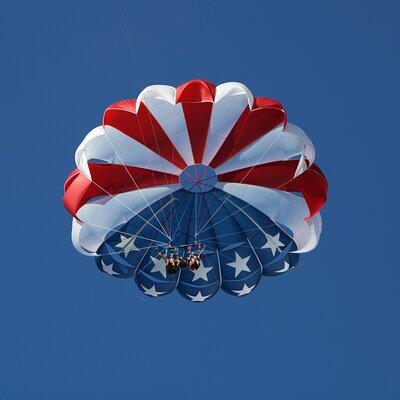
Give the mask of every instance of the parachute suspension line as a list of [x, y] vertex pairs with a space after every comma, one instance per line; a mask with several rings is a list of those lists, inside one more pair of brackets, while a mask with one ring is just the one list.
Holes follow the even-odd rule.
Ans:
[[[154, 217], [156, 215], [153, 210], [150, 206], [146, 198], [144, 197], [142, 192], [129, 172], [129, 171], [115, 148], [106, 134], [104, 135], [107, 139], [107, 140], [120, 160], [125, 169], [136, 187], [138, 188], [140, 193], [142, 197], [153, 213]], [[95, 185], [114, 199], [119, 203], [137, 215], [139, 215], [135, 212], [128, 206], [114, 195], [110, 193], [104, 188], [96, 182], [93, 180], [91, 180]], [[96, 151], [104, 139], [104, 136], [100, 142], [96, 145]], [[162, 223], [158, 220], [157, 216], [156, 218], [161, 228], [162, 230], [163, 228]], [[166, 234], [165, 229], [163, 234], [160, 230], [159, 232], [168, 237]], [[150, 224], [154, 229], [158, 230], [154, 225]], [[145, 222], [147, 220], [145, 220], [141, 217]]]
[[[178, 276], [175, 283], [174, 290], [176, 289], [180, 281], [180, 279], [182, 271], [183, 270], [179, 269], [178, 274]], [[187, 208], [190, 204], [192, 204], [191, 213], [193, 209], [193, 202], [190, 201], [190, 199], [188, 199], [187, 204], [185, 208], [185, 210], [182, 216], [181, 220], [182, 222], [183, 216], [185, 216]], [[185, 237], [186, 242], [189, 235], [190, 225], [190, 219], [189, 222], [187, 225], [187, 227]], [[182, 234], [185, 234], [183, 233], [185, 232], [181, 231]], [[173, 236], [174, 238], [175, 234], [175, 232]], [[177, 227], [176, 229], [178, 229]], [[175, 231], [176, 233], [176, 230]]]
[[[86, 224], [93, 227], [105, 229], [108, 231], [111, 231], [115, 233], [119, 233], [125, 236], [133, 238], [133, 237], [136, 238], [152, 241], [153, 239], [149, 237], [138, 235], [140, 234], [133, 234], [116, 229], [113, 229], [102, 225], [86, 222], [84, 223]], [[162, 241], [157, 241], [160, 243], [164, 244], [168, 244], [170, 242]]]
[[171, 239], [172, 225], [172, 209], [173, 207], [171, 203], [170, 210], [168, 218], [169, 219], [168, 230], [168, 234]]
[[[166, 183], [167, 185], [168, 183], [168, 178], [166, 172], [165, 165], [164, 161], [165, 162], [164, 158], [160, 155], [160, 149], [159, 145], [158, 140], [155, 134], [153, 123], [150, 117], [150, 112], [151, 111], [147, 110], [147, 114], [152, 130], [153, 136], [156, 142], [158, 154], [157, 154], [160, 159], [162, 166]], [[139, 128], [143, 141], [144, 142], [146, 141], [145, 140], [140, 120], [138, 117], [138, 122]], [[164, 219], [166, 226], [167, 230], [168, 229], [168, 222], [164, 210], [163, 213]], [[154, 186], [158, 186], [157, 185], [155, 178], [154, 172], [152, 169], [151, 171], [153, 178]], [[167, 234], [170, 239], [171, 239], [171, 232], [166, 232], [168, 231], [162, 227], [163, 229]], [[147, 102], [146, 96], [144, 93], [143, 97], [144, 97], [146, 104]], [[169, 194], [172, 200], [172, 193]], [[170, 215], [171, 213], [171, 206], [170, 208]], [[159, 201], [161, 204], [161, 199]], [[162, 225], [161, 222], [160, 225]]]
[[195, 208], [194, 213], [194, 226], [195, 238], [197, 238], [197, 216], [198, 208], [197, 203], [198, 203], [197, 199], [197, 195], [198, 194], [194, 193], [194, 204]]
[[[128, 27], [127, 21], [125, 15], [123, 6], [121, 0], [118, 0], [119, 9], [124, 28], [128, 43], [128, 45], [134, 63], [137, 76], [140, 87], [144, 88], [144, 85], [136, 55], [135, 49], [133, 43]], [[166, 182], [168, 182], [167, 176], [164, 163], [164, 158], [160, 154], [160, 149], [158, 141], [155, 132], [152, 119], [150, 117], [150, 112], [151, 111], [147, 110], [147, 115], [152, 128], [153, 136], [155, 140], [157, 145], [158, 155], [161, 161], [163, 169]], [[138, 123], [140, 132], [144, 143], [145, 143], [144, 136], [141, 124], [138, 117]], [[170, 239], [171, 239], [171, 232], [167, 232], [164, 228], [158, 218], [157, 219], [160, 225]], [[154, 185], [156, 186], [156, 182], [153, 170], [151, 171], [153, 178]], [[167, 220], [163, 209], [164, 220], [167, 225]], [[147, 101], [146, 94], [143, 95], [146, 104], [147, 106]], [[169, 194], [172, 200], [172, 193]], [[161, 202], [161, 198], [159, 201]]]
[[[133, 277], [136, 283], [137, 283], [136, 280], [136, 276], [140, 266], [141, 266], [142, 263], [149, 251], [149, 249], [147, 249], [144, 253], [140, 260], [137, 264], [134, 272]], [[154, 237], [156, 236], [155, 234]]]
[[[188, 240], [190, 236], [191, 236], [189, 232], [190, 232], [191, 224], [191, 220], [190, 216], [192, 215], [194, 206], [193, 201], [190, 201], [188, 202], [192, 204], [191, 210], [190, 208], [190, 213], [187, 215], [189, 216], [186, 231], [185, 238], [185, 242], [187, 243], [191, 242]], [[192, 196], [194, 195], [192, 192]]]
[[[129, 171], [125, 163], [124, 163], [117, 150], [112, 143], [106, 134], [105, 136], [113, 149], [118, 158], [124, 167], [132, 182], [135, 185], [141, 196], [156, 219], [161, 228], [164, 232], [164, 233], [170, 240], [170, 236], [164, 228], [161, 222], [155, 213], [153, 209], [146, 198], [143, 194], [143, 192], [137, 184], [131, 173]], [[159, 201], [161, 202], [161, 198]], [[162, 202], [161, 205], [162, 207]]]
[[[242, 209], [231, 200], [229, 198], [228, 202], [234, 206], [237, 210], [242, 212], [242, 214], [246, 216], [256, 227], [259, 231], [260, 231], [265, 235], [268, 233], [259, 225], [255, 219], [250, 216], [247, 212], [246, 213], [242, 207]], [[272, 220], [268, 215], [268, 218]]]
[[[238, 184], [241, 184], [258, 163], [270, 149], [280, 137], [283, 131], [284, 130], [282, 130], [273, 141], [264, 151], [252, 166], [249, 170], [240, 181]], [[233, 195], [229, 194], [228, 195], [225, 199], [210, 218], [203, 226], [200, 231], [201, 232], [205, 227], [211, 219], [222, 207], [225, 203], [225, 202]], [[287, 182], [283, 183], [280, 187], [284, 186], [292, 180], [295, 178], [293, 177]], [[246, 192], [247, 193], [249, 189], [249, 187]], [[280, 188], [275, 188], [278, 189]]]
[[[141, 195], [150, 209], [155, 217], [156, 215], [153, 210], [150, 206], [146, 198], [144, 198], [142, 191], [138, 187], [137, 185], [123, 161], [119, 155], [119, 154], [115, 148], [106, 134], [104, 135], [107, 139], [107, 140], [120, 160], [125, 169], [136, 187], [138, 188]], [[104, 188], [96, 182], [92, 180], [93, 183], [103, 191], [106, 193], [126, 208], [133, 212], [136, 216], [137, 215], [145, 221], [147, 221], [134, 211], [128, 206], [114, 195], [110, 193]], [[164, 233], [157, 229], [154, 225], [150, 224], [153, 228], [157, 230], [165, 236], [168, 236], [164, 230]], [[96, 149], [96, 151], [104, 139], [104, 136], [101, 141], [97, 144]], [[162, 229], [164, 228], [163, 227], [160, 221], [159, 221], [157, 217], [156, 218], [161, 228]]]
[[[141, 267], [143, 261], [148, 253], [150, 249], [149, 247], [144, 253], [140, 260], [137, 264], [134, 272], [133, 277], [136, 283], [138, 284], [137, 279], [136, 281], [136, 276], [138, 272], [140, 267]], [[152, 241], [155, 242], [154, 238], [155, 239], [157, 235], [157, 231], [153, 236]], [[144, 268], [148, 265], [150, 261], [148, 263], [144, 265]]]
[[197, 201], [197, 206], [195, 214], [195, 219], [196, 223], [195, 228], [195, 237], [197, 240], [199, 227], [199, 222], [202, 204], [202, 199], [204, 195], [201, 191], [200, 193], [196, 195]]
[[[210, 271], [216, 280], [220, 282], [220, 286], [222, 286], [222, 272], [220, 271], [220, 267], [219, 258], [218, 259], [218, 268], [219, 266], [218, 277], [213, 267]], [[210, 214], [210, 212], [206, 200], [205, 203], [205, 214], [206, 212], [209, 216]], [[218, 245], [218, 240], [214, 247], [217, 252], [219, 247]], [[214, 229], [213, 230], [213, 234], [216, 235], [216, 233]], [[214, 266], [210, 264], [211, 268], [212, 267]], [[203, 245], [206, 246], [206, 244]], [[219, 255], [217, 256], [219, 257]]]
[[[203, 230], [203, 229], [219, 210], [220, 208], [217, 208], [217, 209], [204, 224], [200, 229], [198, 233], [198, 234], [202, 232]], [[247, 122], [250, 115], [250, 113], [249, 112], [246, 116], [246, 118], [243, 124], [240, 132], [238, 136], [238, 139], [243, 134], [244, 128], [245, 127]], [[236, 140], [235, 145], [236, 147], [237, 142]], [[221, 208], [222, 207], [223, 204], [221, 204]], [[233, 153], [233, 150], [232, 151]], [[203, 221], [203, 218], [202, 219]]]
[[[206, 229], [202, 230], [202, 233], [210, 229], [214, 228], [221, 223], [226, 220], [230, 218], [234, 215], [241, 211], [248, 206], [250, 205], [248, 204], [247, 204], [242, 208], [237, 207], [238, 209], [238, 210], [232, 213], [227, 213], [230, 215], [228, 215], [210, 226]], [[217, 199], [219, 201], [221, 200], [213, 194], [212, 194], [216, 200]], [[217, 209], [219, 209], [223, 206], [226, 201], [224, 201], [222, 205]], [[271, 219], [269, 216], [267, 217]], [[273, 226], [272, 224], [271, 226]]]
[[[132, 234], [118, 230], [105, 227], [103, 227], [103, 228], [107, 229], [111, 231], [118, 232], [127, 236], [144, 239], [145, 240], [147, 240], [152, 243], [156, 243], [158, 244], [153, 244], [149, 246], [138, 248], [139, 252], [140, 251], [146, 250], [146, 254], [149, 249], [156, 249], [161, 245], [159, 244], [167, 245], [171, 242], [166, 242], [159, 240], [155, 240], [155, 238], [158, 234], [157, 230], [150, 239], [150, 237], [139, 236], [140, 232], [144, 229], [147, 224], [146, 223], [135, 233], [137, 234]], [[99, 254], [99, 256], [110, 255], [114, 255], [124, 253], [124, 249], [119, 250], [119, 251], [103, 253]], [[140, 260], [138, 266], [142, 261], [144, 257], [144, 255]], [[102, 227], [98, 225], [94, 224], [90, 224], [90, 225], [95, 226]], [[161, 212], [161, 209], [156, 212], [158, 213]], [[149, 220], [153, 218], [152, 216]], [[147, 223], [149, 222], [148, 220]]]
[[[202, 217], [201, 215], [201, 218], [199, 222], [199, 226], [201, 226], [204, 219], [205, 219], [206, 213], [204, 213]], [[198, 234], [202, 233], [200, 232], [196, 233]]]
[[[122, 250], [111, 252], [107, 252], [98, 254], [98, 256], [105, 256], [118, 255], [124, 253], [124, 252], [123, 248]], [[159, 245], [151, 245], [151, 246], [136, 248], [140, 251], [147, 251], [153, 248], [155, 248], [155, 249], [159, 247]]]
[[[192, 203], [189, 198], [186, 202], [186, 205], [184, 210], [179, 220], [178, 219], [178, 224], [172, 236], [172, 240], [171, 241], [173, 242], [178, 233], [178, 230], [183, 233], [181, 226], [182, 225], [180, 225], [183, 219], [186, 215], [186, 212], [189, 206]], [[190, 196], [191, 198], [191, 195], [189, 192], [187, 196]], [[190, 217], [190, 214], [189, 215]]]
[[[226, 237], [234, 235], [236, 235], [236, 232], [232, 233], [229, 233], [216, 236], [211, 236], [204, 238], [202, 238], [202, 241], [213, 241], [210, 239], [218, 239], [222, 237]], [[255, 231], [258, 231], [259, 228], [251, 228], [242, 231], [243, 233]], [[266, 228], [275, 226], [275, 224], [268, 224], [270, 225], [261, 226], [262, 229], [266, 229]], [[221, 243], [223, 243], [222, 241]]]
[[196, 222], [195, 235], [196, 239], [198, 235], [198, 229], [200, 225], [199, 223], [200, 219], [200, 215], [202, 208], [203, 199], [205, 195], [203, 192], [201, 192], [199, 193], [200, 199], [197, 212], [196, 215]]
[[[179, 216], [174, 203], [172, 203], [174, 211], [173, 215], [174, 215], [177, 222], [177, 226], [175, 229], [173, 234], [172, 234], [171, 235], [171, 242], [175, 241], [174, 240], [175, 235], [177, 231], [177, 230], [182, 231], [182, 229], [180, 223], [182, 220], [182, 218], [179, 219]], [[188, 195], [186, 193], [184, 199], [186, 199]], [[172, 225], [171, 223], [171, 233], [172, 233]], [[188, 205], [187, 204], [184, 213], [186, 210]]]
[[[127, 168], [126, 165], [120, 156], [118, 152], [110, 140], [106, 133], [105, 136], [110, 145], [121, 162], [133, 183], [139, 191], [140, 194], [155, 217], [163, 232], [150, 223], [150, 225], [164, 236], [169, 237], [163, 226], [145, 197]], [[126, 20], [124, 14], [122, 5], [121, 0], [118, 0], [121, 16], [123, 24], [127, 38], [132, 57], [134, 62], [137, 74], [140, 85], [142, 85], [140, 75], [139, 68], [137, 63], [134, 49], [129, 33], [127, 26]], [[118, 202], [137, 215], [133, 210], [121, 201], [116, 197], [112, 195], [103, 188], [100, 185], [93, 181], [93, 183], [109, 195], [116, 199]], [[154, 173], [153, 179], [155, 183]], [[140, 218], [144, 219], [139, 215]], [[97, 145], [99, 146], [101, 142]], [[143, 132], [142, 135], [143, 138]]]
[[117, 0], [119, 7], [121, 17], [126, 36], [131, 55], [135, 66], [136, 71], [140, 86], [143, 87], [143, 84], [139, 68], [137, 61], [136, 55], [132, 40], [129, 32], [127, 23], [123, 7], [122, 2], [121, 0]]
[[[190, 201], [187, 203], [192, 203], [192, 207], [190, 213], [189, 212], [189, 217], [194, 214], [195, 219], [196, 221], [196, 213], [197, 211], [195, 207], [197, 203], [197, 199], [198, 195], [197, 193], [193, 193], [194, 199], [194, 201]], [[185, 234], [186, 243], [190, 243], [189, 238], [193, 236], [189, 234], [191, 224], [190, 221], [190, 217], [189, 219], [189, 222], [187, 226], [186, 236]], [[215, 266], [210, 263], [207, 258], [202, 258], [201, 261], [204, 264], [205, 261], [209, 263], [204, 266], [214, 267], [212, 266]], [[213, 278], [217, 278], [216, 273], [213, 267], [210, 271], [210, 273], [215, 277]], [[202, 243], [205, 249], [208, 247], [206, 243]], [[220, 286], [222, 283], [222, 279], [221, 281], [219, 277], [216, 280], [220, 281]], [[197, 236], [195, 236], [194, 240], [197, 240]], [[179, 280], [179, 276], [177, 282], [178, 285]], [[195, 208], [194, 210], [192, 209]]]
[[123, 202], [117, 197], [109, 192], [107, 190], [97, 183], [93, 181], [92, 181], [95, 185], [114, 199], [119, 203], [130, 211], [136, 216], [137, 216], [141, 219], [147, 223], [164, 236], [168, 238], [169, 239], [168, 235], [157, 228], [157, 227], [150, 223], [139, 214], [133, 210], [127, 205]]
[[[211, 252], [213, 253], [217, 251], [217, 249], [216, 249], [213, 247], [211, 247], [211, 244], [216, 245], [224, 245], [228, 246], [232, 245], [232, 242], [225, 242], [217, 240], [215, 241], [209, 241], [211, 240], [203, 241], [202, 239], [202, 244], [207, 248], [211, 248]], [[248, 243], [244, 240], [238, 243], [240, 243], [240, 248], [250, 248], [250, 246], [249, 245], [245, 245], [244, 243]], [[224, 249], [218, 250], [221, 254], [224, 250], [222, 250]], [[256, 247], [257, 249], [261, 249], [261, 247]]]
[[[146, 226], [146, 225], [150, 223], [150, 222], [154, 217], [155, 216], [151, 216], [140, 228], [141, 229], [137, 230], [135, 234], [130, 236], [138, 237], [149, 241], [154, 241], [154, 236], [153, 234], [153, 238], [149, 238], [141, 236], [139, 236], [142, 231]], [[159, 214], [161, 212], [162, 208], [161, 208], [155, 213], [156, 215]], [[167, 242], [159, 241], [159, 243], [162, 243], [167, 244]], [[169, 205], [167, 204], [169, 203], [165, 204], [163, 208], [167, 207]], [[169, 202], [173, 202], [173, 200], [170, 200]], [[129, 225], [129, 221], [127, 224]]]
[[[201, 210], [203, 197], [204, 197], [207, 195], [201, 191], [200, 190], [199, 196], [200, 194], [200, 203], [198, 208], [198, 212], [196, 214], [196, 220], [195, 233], [195, 237], [196, 239], [199, 233], [199, 227], [203, 219], [203, 218], [200, 220], [200, 214]], [[203, 170], [200, 177], [200, 179], [197, 174], [197, 169], [195, 169], [196, 177], [196, 182], [203, 182], [206, 171], [206, 169], [203, 169]], [[199, 219], [200, 221], [200, 223], [199, 224]]]
[[[143, 261], [148, 253], [150, 249], [159, 247], [159, 245], [158, 244], [156, 245], [149, 246], [146, 248], [142, 248], [146, 250], [140, 260], [137, 264], [135, 268], [135, 270], [133, 276], [136, 282], [136, 276]], [[155, 239], [158, 234], [156, 231], [151, 239], [149, 237], [149, 239], [152, 243], [157, 242], [155, 243], [162, 243], [168, 245], [169, 243], [160, 242], [159, 240], [155, 240]], [[150, 262], [150, 261], [146, 264], [144, 265], [144, 269]]]
[[[228, 218], [236, 214], [237, 213], [242, 211], [251, 205], [247, 203], [244, 207], [240, 208], [229, 216], [225, 217], [221, 220], [212, 225], [215, 226], [220, 223], [224, 221]], [[295, 176], [283, 183], [279, 186], [278, 187], [273, 189], [274, 190], [278, 190], [296, 178]], [[271, 192], [269, 192], [264, 195], [258, 198], [260, 199], [258, 200], [266, 198], [267, 196], [271, 194]], [[221, 206], [232, 196], [231, 194], [227, 194], [226, 198]], [[268, 215], [268, 218], [272, 221], [277, 225], [277, 222], [274, 220]], [[202, 229], [202, 232], [209, 230], [212, 226], [207, 228], [208, 229]], [[247, 193], [250, 188], [245, 192]]]

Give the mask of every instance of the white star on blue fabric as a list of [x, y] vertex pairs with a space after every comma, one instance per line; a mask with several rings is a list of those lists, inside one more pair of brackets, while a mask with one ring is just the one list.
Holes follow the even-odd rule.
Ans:
[[231, 290], [239, 296], [247, 295], [248, 294], [253, 290], [256, 285], [249, 287], [245, 284], [241, 290]]
[[208, 279], [207, 275], [209, 272], [213, 267], [205, 267], [201, 259], [200, 261], [200, 265], [198, 269], [191, 272], [195, 273], [194, 274], [192, 281], [193, 282], [199, 279], [204, 279], [202, 280], [208, 281]]
[[197, 302], [202, 302], [211, 296], [212, 295], [203, 296], [201, 292], [200, 290], [196, 296], [191, 296], [193, 295], [185, 294], [192, 300], [190, 301]]
[[158, 272], [164, 276], [162, 277], [166, 278], [167, 275], [165, 263], [163, 259], [159, 259], [152, 256], [150, 256], [151, 259], [154, 265], [152, 269], [151, 268], [151, 272]]
[[105, 264], [103, 260], [101, 260], [101, 264], [104, 272], [105, 272], [110, 275], [120, 275], [120, 274], [114, 271], [113, 268], [113, 263], [108, 264], [110, 265]]
[[141, 284], [141, 286], [143, 289], [145, 294], [153, 297], [157, 297], [162, 294], [167, 293], [165, 292], [157, 292], [156, 288], [155, 290], [155, 285], [154, 285], [150, 288], [146, 288], [145, 286]]
[[136, 238], [136, 236], [129, 237], [123, 236], [125, 235], [120, 234], [120, 243], [118, 243], [115, 247], [123, 249], [124, 255], [126, 259], [127, 257], [131, 251], [139, 251], [139, 249], [135, 246], [134, 241]]
[[250, 256], [249, 256], [242, 258], [236, 251], [235, 253], [235, 261], [230, 263], [227, 263], [227, 265], [235, 269], [235, 278], [243, 271], [251, 272], [247, 265], [247, 263], [250, 258]]
[[276, 251], [281, 252], [280, 246], [281, 247], [285, 246], [284, 243], [280, 242], [280, 233], [278, 233], [274, 236], [270, 235], [267, 233], [265, 233], [266, 243], [260, 248], [263, 249], [270, 249], [271, 251], [273, 256], [275, 256]]

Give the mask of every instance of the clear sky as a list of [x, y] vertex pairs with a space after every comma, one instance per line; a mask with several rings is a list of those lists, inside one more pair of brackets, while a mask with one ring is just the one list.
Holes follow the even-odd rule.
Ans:
[[[0, 19], [1, 64], [0, 89], [2, 115], [1, 136], [2, 247], [0, 289], [0, 399], [197, 399], [400, 399], [398, 376], [399, 344], [400, 267], [396, 253], [398, 234], [398, 155], [399, 7], [396, 1], [122, 1], [123, 7], [136, 55], [138, 74], [129, 48], [117, 1], [42, 1], [4, 2]], [[70, 217], [61, 205], [63, 181], [73, 166], [74, 150], [88, 131], [101, 123], [104, 107], [118, 100], [137, 96], [144, 86], [157, 83], [175, 85], [198, 77], [217, 83], [236, 81], [245, 83], [255, 95], [275, 98], [285, 105], [289, 120], [305, 129], [317, 148], [317, 161], [330, 181], [329, 201], [323, 212], [324, 228], [319, 248], [301, 258], [299, 266], [284, 276], [263, 279], [252, 295], [238, 299], [221, 292], [204, 304], [192, 304], [175, 293], [158, 300], [143, 298], [132, 281], [113, 279], [99, 272], [91, 259], [75, 252], [70, 240]]]

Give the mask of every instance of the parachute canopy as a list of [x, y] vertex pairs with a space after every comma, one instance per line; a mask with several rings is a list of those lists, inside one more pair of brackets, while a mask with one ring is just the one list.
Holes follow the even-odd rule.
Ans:
[[[175, 88], [163, 85], [148, 86], [136, 99], [125, 100], [111, 105], [105, 111], [102, 125], [89, 132], [77, 149], [75, 159], [77, 167], [65, 181], [64, 205], [72, 215], [72, 238], [74, 245], [81, 253], [95, 257], [98, 268], [109, 275], [120, 278], [133, 278], [141, 291], [152, 297], [161, 297], [176, 289], [185, 298], [197, 302], [209, 299], [221, 288], [231, 295], [242, 296], [252, 292], [262, 276], [279, 275], [296, 266], [300, 253], [311, 251], [317, 244], [321, 231], [320, 209], [326, 201], [327, 181], [320, 169], [314, 164], [315, 152], [313, 144], [301, 129], [288, 122], [282, 105], [271, 99], [253, 96], [249, 89], [241, 83], [231, 82], [216, 86], [206, 81], [194, 80]], [[164, 262], [159, 256], [159, 252], [169, 246], [184, 246], [201, 242], [205, 247], [198, 270], [185, 268], [174, 274], [167, 274]]]

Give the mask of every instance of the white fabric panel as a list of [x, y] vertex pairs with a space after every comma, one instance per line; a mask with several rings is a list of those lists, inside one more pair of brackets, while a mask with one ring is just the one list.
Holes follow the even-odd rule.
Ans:
[[320, 213], [318, 213], [312, 217], [310, 228], [309, 237], [309, 238], [308, 242], [300, 249], [296, 251], [293, 251], [293, 253], [303, 253], [311, 251], [318, 245], [319, 240], [322, 230], [322, 219]]
[[184, 115], [181, 103], [175, 105], [176, 95], [176, 90], [174, 87], [163, 85], [153, 85], [143, 90], [139, 96], [136, 105], [137, 111], [142, 102], [144, 103], [166, 133], [184, 160], [189, 165], [195, 164], [194, 163], [193, 155]]
[[[87, 250], [82, 247], [80, 243], [83, 242], [88, 241], [82, 238], [85, 234], [85, 232], [82, 232], [82, 228], [83, 224], [79, 221], [73, 217], [72, 221], [72, 225], [71, 234], [72, 242], [75, 248], [81, 253], [88, 256], [95, 256], [96, 254]], [[82, 239], [80, 239], [81, 235]]]
[[76, 163], [79, 169], [84, 173], [85, 169], [85, 162], [92, 160], [100, 160], [109, 163], [140, 167], [172, 174], [179, 175], [181, 170], [142, 144], [131, 138], [114, 128], [106, 125], [104, 128], [100, 126], [91, 131], [85, 138], [77, 150], [75, 156]]
[[[110, 230], [115, 229], [128, 221], [149, 206], [164, 197], [169, 195], [180, 188], [180, 185], [166, 185], [152, 188], [143, 189], [119, 194], [114, 196], [104, 196], [91, 200], [79, 209], [77, 216], [81, 222], [77, 221], [73, 222], [72, 237], [73, 243], [77, 250], [85, 254], [95, 253], [106, 237]], [[162, 232], [162, 229], [156, 219], [152, 219], [152, 224]]]
[[307, 204], [303, 198], [284, 191], [270, 189], [252, 185], [233, 183], [218, 183], [216, 187], [230, 194], [239, 198], [264, 213], [272, 220], [277, 223], [288, 227], [292, 233], [292, 237], [298, 248], [297, 253], [307, 252], [315, 248], [318, 242], [321, 231], [322, 222], [319, 214], [315, 215], [312, 219], [306, 219], [309, 215], [309, 210]]
[[141, 92], [137, 98], [136, 103], [136, 114], [138, 111], [141, 103], [144, 102], [148, 106], [150, 102], [156, 100], [163, 101], [167, 102], [171, 104], [175, 104], [176, 96], [176, 90], [174, 87], [166, 85], [152, 85], [147, 87]]
[[217, 86], [214, 104], [212, 112], [207, 140], [203, 157], [202, 163], [206, 165], [210, 163], [230, 132], [240, 116], [247, 107], [251, 108], [253, 103], [253, 97], [249, 89], [241, 83], [229, 82]]
[[246, 96], [248, 105], [251, 110], [253, 106], [254, 98], [251, 92], [244, 84], [237, 82], [227, 82], [217, 86], [216, 89], [215, 98], [214, 102], [217, 103], [223, 99], [227, 99], [234, 96], [238, 96], [242, 97], [244, 95]]
[[276, 161], [287, 160], [298, 155], [302, 155], [312, 164], [315, 158], [315, 150], [313, 144], [304, 132], [298, 127], [292, 124], [288, 123], [283, 130], [283, 124], [270, 131], [235, 155], [217, 168], [215, 173], [219, 174], [239, 169]]
[[77, 148], [75, 154], [75, 162], [78, 167], [79, 167], [81, 161], [82, 155], [83, 151], [84, 152], [87, 145], [90, 147], [91, 145], [88, 143], [95, 143], [100, 142], [105, 139], [104, 136], [104, 130], [103, 126], [98, 126], [89, 132]]
[[295, 172], [294, 177], [296, 177], [303, 173], [303, 172], [307, 170], [308, 167], [306, 162], [305, 159], [306, 159], [304, 154], [302, 154], [299, 160], [298, 165]]
[[87, 179], [92, 180], [90, 171], [88, 163], [86, 157], [84, 150], [81, 154], [80, 159], [78, 165], [79, 170], [80, 170]]

